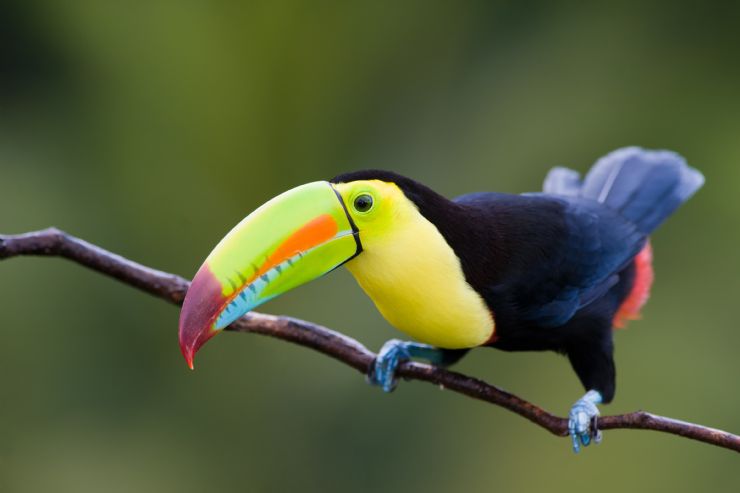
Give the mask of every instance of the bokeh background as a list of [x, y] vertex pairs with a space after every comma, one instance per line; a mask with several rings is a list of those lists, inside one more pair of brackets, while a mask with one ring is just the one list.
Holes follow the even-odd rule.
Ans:
[[[537, 190], [548, 168], [566, 164], [584, 172], [598, 156], [625, 144], [678, 150], [707, 175], [707, 186], [654, 236], [657, 283], [643, 319], [617, 334], [618, 395], [605, 414], [643, 409], [740, 433], [738, 294], [740, 290], [740, 59], [739, 3], [735, 2], [460, 2], [253, 2], [152, 0], [148, 2], [5, 0], [0, 7], [0, 232], [16, 233], [54, 225], [143, 263], [190, 277], [216, 242], [242, 217], [272, 196], [299, 184], [366, 167], [384, 167], [412, 176], [449, 196], [482, 189], [515, 192]], [[187, 371], [176, 342], [177, 308], [60, 259], [20, 258], [0, 265], [0, 492], [421, 491], [734, 491], [740, 483], [737, 454], [672, 436], [636, 431], [606, 432], [604, 443], [575, 457], [566, 439], [556, 438], [509, 412], [419, 383], [404, 383], [390, 396], [366, 385], [361, 374], [310, 350], [257, 336], [226, 333], [205, 347], [196, 372]], [[345, 332], [375, 349], [395, 334], [343, 269], [265, 306], [266, 311], [305, 318]], [[582, 391], [565, 358], [552, 354], [509, 354], [482, 349], [465, 359], [457, 369], [486, 379], [562, 415]]]

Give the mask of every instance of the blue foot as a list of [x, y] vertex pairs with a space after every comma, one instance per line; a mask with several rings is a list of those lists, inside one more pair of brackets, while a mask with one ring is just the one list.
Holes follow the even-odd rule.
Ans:
[[593, 442], [597, 444], [601, 442], [602, 436], [597, 426], [597, 419], [600, 414], [596, 404], [602, 403], [602, 396], [598, 391], [590, 390], [572, 406], [569, 415], [568, 427], [572, 442], [574, 452], [579, 453], [581, 445], [586, 446]]
[[423, 358], [433, 363], [441, 362], [443, 357], [443, 350], [424, 344], [402, 341], [393, 339], [386, 342], [379, 352], [369, 371], [367, 379], [370, 384], [380, 386], [384, 392], [390, 392], [394, 390], [397, 384], [396, 371], [400, 363], [410, 360], [413, 357]]

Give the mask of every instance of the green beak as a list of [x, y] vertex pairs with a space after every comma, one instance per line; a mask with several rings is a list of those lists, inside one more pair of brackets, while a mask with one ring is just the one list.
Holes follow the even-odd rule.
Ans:
[[328, 182], [321, 181], [303, 185], [288, 191], [270, 200], [245, 218], [224, 237], [210, 254], [195, 276], [185, 298], [180, 316], [179, 331], [180, 347], [188, 364], [192, 369], [195, 353], [208, 339], [252, 309], [277, 296], [327, 273], [359, 254], [362, 250], [358, 231], [347, 211], [340, 195]]

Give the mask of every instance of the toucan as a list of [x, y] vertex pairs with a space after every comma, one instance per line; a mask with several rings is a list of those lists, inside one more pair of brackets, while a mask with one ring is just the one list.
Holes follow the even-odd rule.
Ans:
[[388, 393], [396, 386], [395, 371], [400, 362], [417, 357], [442, 366], [453, 364], [474, 347], [491, 347], [506, 351], [553, 351], [566, 355], [586, 392], [569, 410], [569, 430], [574, 451], [602, 439], [596, 423], [598, 404], [611, 402], [615, 393], [615, 365], [613, 359], [613, 330], [638, 317], [653, 283], [651, 233], [704, 184], [704, 177], [677, 153], [629, 147], [616, 150], [598, 160], [583, 179], [573, 170], [556, 166], [547, 175], [542, 192], [518, 194], [486, 192], [468, 194], [450, 200], [416, 181], [390, 171], [362, 170], [298, 186], [272, 199], [247, 216], [220, 241], [197, 272], [185, 297], [179, 321], [179, 343], [190, 368], [196, 352], [204, 343], [247, 312], [281, 294], [345, 265], [387, 321], [415, 341], [390, 340], [381, 348], [368, 379]]

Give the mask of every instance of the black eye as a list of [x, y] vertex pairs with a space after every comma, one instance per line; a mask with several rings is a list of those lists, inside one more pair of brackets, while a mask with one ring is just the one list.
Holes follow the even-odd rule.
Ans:
[[354, 199], [354, 209], [359, 212], [367, 212], [372, 208], [373, 204], [373, 199], [371, 195], [367, 194], [361, 194]]

